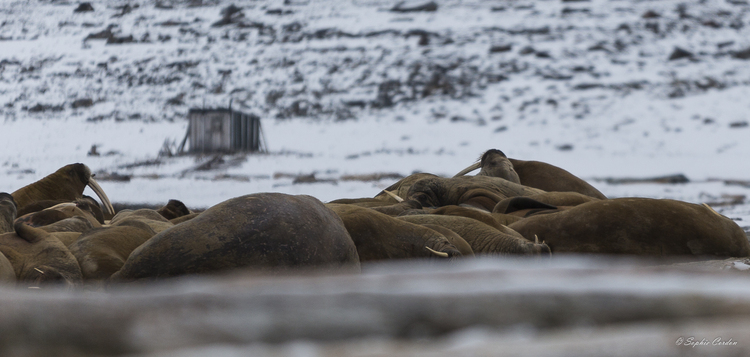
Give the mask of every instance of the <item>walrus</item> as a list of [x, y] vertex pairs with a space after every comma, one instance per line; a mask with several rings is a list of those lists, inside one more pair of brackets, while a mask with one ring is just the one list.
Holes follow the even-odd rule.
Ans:
[[474, 253], [469, 243], [465, 240], [459, 235], [455, 232], [445, 227], [433, 224], [420, 224], [423, 226], [436, 231], [446, 237], [449, 242], [458, 249], [462, 257], [473, 257]]
[[11, 263], [5, 255], [0, 251], [0, 283], [15, 283], [16, 277], [15, 271]]
[[43, 210], [26, 214], [17, 218], [15, 222], [22, 222], [33, 227], [38, 227], [47, 226], [59, 221], [74, 217], [81, 217], [89, 221], [92, 227], [101, 227], [102, 224], [88, 211], [82, 209], [74, 202], [69, 202], [67, 203], [63, 203], [47, 208]]
[[599, 200], [599, 199], [575, 192], [545, 192], [529, 196], [509, 198], [499, 201], [492, 211], [498, 213], [508, 213], [523, 209], [539, 208], [554, 209], [561, 206], [570, 207], [579, 205], [588, 202]]
[[17, 214], [17, 209], [16, 204], [13, 198], [10, 194], [4, 192], [0, 192], [0, 234], [9, 232], [13, 232], [13, 222], [15, 221]]
[[76, 258], [80, 266], [84, 280], [104, 280], [122, 268], [124, 263], [133, 250], [155, 235], [156, 233], [148, 224], [138, 221], [125, 221], [124, 225], [96, 228], [88, 231], [80, 236], [74, 243], [70, 244], [69, 249]]
[[550, 205], [533, 199], [529, 197], [511, 197], [498, 202], [492, 210], [493, 213], [510, 214], [519, 211], [524, 211], [534, 209], [545, 209], [552, 210], [557, 209], [557, 206]]
[[147, 224], [157, 233], [159, 233], [174, 226], [172, 222], [166, 218], [156, 210], [145, 208], [133, 210], [127, 209], [120, 210], [111, 220], [109, 225], [113, 226], [117, 226], [121, 225], [125, 222], [132, 221], [139, 221]]
[[457, 174], [453, 177], [460, 177], [473, 170], [480, 169], [480, 171], [476, 176], [482, 176], [499, 177], [515, 183], [521, 184], [521, 180], [512, 163], [502, 151], [495, 149], [490, 149], [483, 154], [478, 162], [468, 167]]
[[190, 210], [186, 207], [184, 203], [178, 200], [170, 199], [166, 205], [156, 210], [158, 213], [168, 220], [174, 219], [191, 214]]
[[[428, 173], [414, 173], [396, 182], [376, 195], [374, 198], [379, 200], [383, 200], [392, 203], [397, 203], [406, 198], [411, 187], [415, 183], [421, 180], [429, 178], [437, 178], [440, 176]], [[350, 203], [348, 202], [335, 202], [338, 203]]]
[[371, 209], [350, 204], [330, 204], [326, 205], [337, 214], [343, 222], [356, 247], [360, 262], [366, 262], [382, 260], [420, 258], [436, 258], [440, 259], [461, 256], [461, 252], [442, 234], [426, 227], [401, 220]]
[[449, 205], [438, 208], [430, 212], [430, 214], [457, 216], [468, 217], [479, 221], [498, 229], [502, 229], [503, 226], [506, 226], [523, 218], [501, 213], [492, 213], [481, 210], [453, 205]]
[[105, 213], [110, 217], [115, 213], [111, 203], [101, 187], [95, 179], [90, 170], [86, 165], [79, 163], [64, 166], [53, 173], [33, 183], [23, 187], [13, 192], [12, 195], [17, 203], [18, 211], [24, 211], [25, 207], [40, 201], [59, 200], [66, 202], [71, 202], [83, 197], [83, 192], [86, 186], [89, 186], [101, 200]]
[[338, 199], [330, 201], [326, 204], [349, 204], [372, 209], [379, 212], [392, 216], [396, 216], [405, 211], [423, 208], [417, 201], [411, 200], [404, 200], [396, 195], [387, 190], [386, 196], [389, 199], [381, 198], [366, 198], [344, 199]]
[[434, 215], [417, 215], [399, 216], [398, 219], [417, 224], [433, 224], [447, 228], [456, 233], [470, 245], [475, 255], [518, 255], [541, 256], [549, 256], [550, 250], [548, 246], [533, 239], [529, 240], [520, 234], [505, 226], [498, 229], [474, 219], [465, 216]]
[[356, 248], [341, 219], [316, 198], [304, 195], [295, 196], [278, 193], [258, 193], [233, 198], [213, 206], [194, 218], [174, 226], [156, 235], [141, 245], [132, 252], [120, 270], [111, 276], [110, 282], [164, 278], [190, 274], [200, 274], [226, 271], [230, 269], [247, 268], [268, 273], [274, 273], [296, 268], [360, 269]]
[[73, 201], [63, 200], [46, 200], [34, 202], [25, 206], [17, 212], [19, 217], [31, 213], [40, 211], [63, 204], [72, 203], [82, 211], [90, 213], [99, 224], [105, 224], [103, 212], [98, 202], [93, 198], [84, 194], [82, 197]]
[[486, 176], [461, 176], [450, 178], [432, 177], [424, 178], [411, 184], [405, 199], [412, 199], [417, 201], [424, 207], [437, 207], [449, 205], [459, 205], [469, 202], [471, 206], [491, 211], [498, 201], [508, 197], [536, 195], [545, 191], [511, 182], [502, 178]]
[[51, 233], [56, 232], [72, 232], [83, 233], [89, 230], [95, 228], [86, 218], [78, 216], [73, 217], [67, 218], [53, 223], [51, 224], [39, 227], [41, 229]]
[[203, 212], [194, 212], [187, 215], [182, 216], [172, 219], [168, 220], [173, 224], [176, 225], [190, 220], [196, 217], [202, 213]]
[[692, 256], [744, 257], [750, 255], [750, 246], [742, 229], [733, 221], [719, 214], [709, 207], [675, 200], [642, 198], [619, 198], [588, 202], [557, 213], [530, 216], [508, 226], [530, 240], [536, 237], [548, 244], [553, 253], [583, 253], [624, 254], [658, 256], [673, 256], [677, 255]]
[[80, 268], [75, 258], [61, 241], [52, 234], [40, 229], [29, 226], [21, 222], [14, 223], [15, 233], [7, 233], [0, 235], [0, 252], [6, 256], [12, 265], [18, 281], [40, 284], [57, 283], [72, 287], [82, 282], [82, 276]]
[[[500, 177], [527, 186], [550, 192], [576, 192], [599, 199], [607, 199], [604, 195], [590, 184], [567, 171], [559, 167], [541, 161], [527, 161], [509, 158], [501, 151], [496, 149], [490, 149], [483, 154], [479, 162], [471, 165], [458, 173], [453, 177], [459, 177], [477, 169], [481, 169], [477, 176]], [[519, 181], [513, 181], [517, 177]]]

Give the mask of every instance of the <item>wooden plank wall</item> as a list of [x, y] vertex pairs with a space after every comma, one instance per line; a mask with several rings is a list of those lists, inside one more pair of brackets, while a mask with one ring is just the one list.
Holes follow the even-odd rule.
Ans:
[[189, 112], [190, 130], [190, 153], [231, 152], [239, 151], [254, 152], [260, 150], [260, 119], [256, 116], [239, 112], [217, 111], [195, 111]]

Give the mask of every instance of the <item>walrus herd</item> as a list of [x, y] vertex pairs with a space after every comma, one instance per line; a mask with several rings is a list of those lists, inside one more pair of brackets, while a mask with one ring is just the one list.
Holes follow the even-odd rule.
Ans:
[[[0, 282], [38, 287], [51, 283], [72, 287], [84, 284], [104, 285], [139, 280], [150, 280], [194, 274], [211, 274], [240, 268], [269, 273], [305, 268], [358, 271], [363, 263], [395, 259], [453, 260], [479, 255], [548, 257], [564, 253], [591, 253], [686, 258], [696, 260], [750, 256], [750, 245], [744, 231], [732, 220], [703, 205], [665, 199], [637, 198], [607, 198], [590, 184], [563, 169], [543, 162], [511, 159], [498, 149], [487, 150], [479, 161], [450, 179], [423, 172], [407, 176], [371, 198], [341, 199], [325, 203], [311, 196], [274, 193], [257, 193], [235, 197], [200, 212], [193, 212], [179, 200], [171, 200], [161, 209], [122, 210], [117, 213], [86, 165], [71, 164], [10, 194], [0, 192]], [[102, 203], [82, 194], [85, 187], [91, 187]], [[477, 176], [465, 175], [479, 168]]]

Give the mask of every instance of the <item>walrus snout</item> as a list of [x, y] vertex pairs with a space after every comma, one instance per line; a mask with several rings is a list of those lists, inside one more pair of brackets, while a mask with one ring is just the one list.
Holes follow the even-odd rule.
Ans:
[[538, 255], [542, 258], [551, 258], [552, 254], [550, 247], [545, 243], [544, 242], [542, 243], [538, 243], [534, 245], [534, 249], [535, 248]]

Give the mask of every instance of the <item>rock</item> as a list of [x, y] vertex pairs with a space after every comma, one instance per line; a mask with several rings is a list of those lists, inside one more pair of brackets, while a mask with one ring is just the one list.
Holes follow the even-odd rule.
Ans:
[[552, 57], [548, 51], [540, 51], [534, 54], [538, 58], [552, 58]]
[[520, 56], [521, 55], [526, 55], [535, 53], [535, 51], [533, 47], [527, 46], [523, 48], [519, 51]]
[[227, 7], [221, 10], [222, 19], [216, 22], [211, 25], [213, 27], [220, 27], [239, 22], [244, 16], [240, 8], [235, 6], [236, 5], [232, 4]]
[[662, 16], [660, 14], [652, 10], [650, 10], [648, 11], [642, 15], [642, 18], [647, 19], [661, 18], [660, 17]]
[[675, 47], [672, 53], [669, 58], [670, 61], [685, 58], [691, 58], [693, 57], [693, 53], [678, 47]]
[[61, 105], [52, 105], [37, 103], [36, 105], [27, 109], [28, 112], [33, 113], [38, 113], [48, 111], [58, 112], [64, 110], [64, 105], [60, 104]]
[[186, 95], [184, 92], [179, 94], [174, 97], [169, 99], [166, 103], [169, 105], [184, 105], [184, 99]]
[[732, 58], [744, 60], [746, 60], [750, 59], [750, 48], [746, 48], [746, 49], [732, 53]]
[[120, 12], [112, 16], [114, 18], [122, 17], [130, 13], [135, 9], [139, 8], [140, 4], [136, 4], [132, 6], [129, 4], [124, 4], [126, 5], [116, 7], [114, 8], [120, 10]]
[[94, 11], [94, 9], [90, 2], [83, 2], [85, 3], [80, 3], [78, 7], [74, 10], [74, 13], [90, 12]]
[[136, 41], [132, 35], [118, 37], [113, 35], [108, 38], [106, 44], [121, 44], [132, 43], [136, 42]]
[[90, 33], [85, 39], [85, 40], [94, 39], [107, 39], [111, 38], [113, 35], [112, 29], [117, 26], [115, 25], [111, 25], [106, 28], [106, 29], [99, 32], [94, 33]]
[[[87, 156], [92, 156], [96, 157], [100, 156], [100, 154], [97, 149], [97, 145], [95, 144], [91, 146], [90, 150], [87, 154]], [[97, 181], [98, 180], [101, 178], [97, 177]]]
[[93, 106], [94, 102], [91, 98], [81, 98], [83, 99], [78, 99], [73, 102], [71, 106], [74, 109], [89, 107]]
[[291, 10], [275, 9], [270, 9], [266, 11], [267, 16], [268, 15], [287, 15], [295, 13]]
[[435, 12], [438, 8], [438, 4], [432, 1], [424, 4], [408, 7], [404, 7], [405, 2], [401, 2], [394, 6], [390, 11], [395, 12], [405, 13], [410, 12]]
[[507, 52], [512, 50], [512, 45], [510, 44], [506, 44], [508, 45], [499, 45], [491, 46], [489, 50], [490, 53], [498, 53]]

